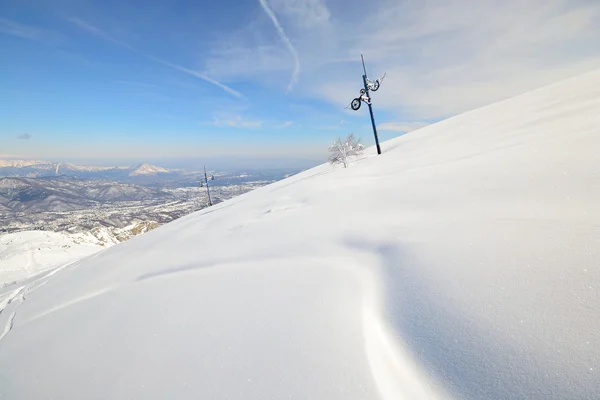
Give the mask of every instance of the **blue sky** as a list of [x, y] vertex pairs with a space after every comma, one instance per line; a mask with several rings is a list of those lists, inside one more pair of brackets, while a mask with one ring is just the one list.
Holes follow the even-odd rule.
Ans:
[[446, 0], [423, 2], [382, 0], [371, 2], [350, 0], [142, 1], [4, 0], [0, 14], [0, 157], [41, 158], [56, 160], [170, 160], [209, 157], [240, 157], [324, 160], [327, 144], [338, 136], [354, 131], [366, 145], [374, 144], [366, 107], [355, 113], [345, 108], [361, 87], [360, 53], [364, 53], [371, 78], [388, 72], [381, 89], [374, 96], [375, 114], [383, 141], [418, 127], [600, 66], [600, 5], [597, 1], [521, 0], [492, 1]]

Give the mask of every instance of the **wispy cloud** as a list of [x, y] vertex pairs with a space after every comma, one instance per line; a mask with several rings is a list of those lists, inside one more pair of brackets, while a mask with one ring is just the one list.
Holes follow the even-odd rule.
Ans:
[[0, 18], [0, 33], [29, 40], [47, 44], [56, 45], [65, 41], [66, 37], [62, 34], [58, 32], [41, 28], [23, 24], [3, 18]]
[[340, 122], [338, 124], [334, 125], [330, 125], [320, 126], [315, 129], [319, 130], [337, 130], [341, 129], [344, 124], [345, 124], [345, 120], [340, 120]]
[[294, 20], [295, 24], [307, 29], [312, 29], [316, 27], [325, 25], [330, 22], [330, 13], [326, 5], [323, 0], [270, 0], [273, 9], [282, 14]]
[[94, 26], [83, 20], [79, 18], [75, 17], [71, 17], [66, 19], [80, 28], [92, 34], [102, 38], [108, 41], [138, 53], [143, 54], [128, 44], [124, 42], [118, 40], [114, 38], [109, 35], [103, 30]]
[[198, 72], [184, 67], [147, 54], [139, 53], [156, 62], [160, 63], [164, 65], [196, 77], [201, 79], [214, 85], [220, 88], [230, 94], [238, 98], [244, 98], [243, 94], [233, 89], [232, 88], [217, 81], [204, 74]]
[[[254, 20], [225, 37], [225, 44], [216, 41], [207, 61], [207, 67], [213, 75], [230, 79], [249, 78], [268, 87], [290, 68], [288, 52], [301, 61], [302, 76], [310, 76], [310, 84], [292, 86], [295, 92], [305, 97], [323, 100], [343, 109], [356, 95], [361, 85], [360, 53], [365, 53], [369, 75], [374, 78], [388, 72], [381, 89], [373, 97], [377, 109], [394, 112], [400, 121], [419, 121], [443, 118], [475, 108], [593, 69], [600, 67], [600, 56], [597, 51], [600, 34], [600, 2], [587, 0], [482, 0], [474, 3], [470, 0], [441, 0], [419, 1], [374, 0], [369, 7], [359, 7], [360, 0], [260, 0], [262, 11], [267, 14], [269, 25], [264, 26]], [[273, 24], [285, 45], [274, 48], [264, 37]]]
[[0, 31], [1, 33], [18, 37], [31, 40], [37, 40], [41, 37], [42, 31], [39, 29], [34, 27], [21, 24], [2, 18], [0, 18]]
[[291, 126], [295, 123], [292, 121], [286, 121], [274, 127], [277, 129], [283, 129]]
[[244, 129], [255, 129], [259, 128], [263, 125], [263, 121], [254, 120], [250, 120], [246, 119], [239, 115], [232, 116], [227, 116], [215, 117], [213, 121], [213, 126], [224, 127], [230, 127]]
[[274, 13], [267, 2], [267, 0], [259, 0], [260, 5], [269, 18], [270, 18], [280, 37], [292, 56], [294, 60], [294, 68], [289, 85], [287, 90], [290, 91], [297, 82], [300, 71], [300, 62], [298, 53], [296, 49], [289, 39]]
[[388, 122], [382, 123], [377, 126], [378, 130], [385, 131], [410, 132], [424, 127], [430, 124], [426, 122], [414, 121], [409, 122]]
[[32, 135], [28, 133], [25, 133], [17, 135], [17, 139], [24, 140], [28, 140], [32, 138]]
[[[355, 57], [364, 51], [369, 73], [373, 75], [388, 71], [387, 77], [381, 88], [373, 97], [377, 106], [417, 120], [443, 118], [475, 108], [596, 68], [600, 67], [600, 57], [596, 51], [600, 32], [600, 3], [581, 0], [566, 1], [562, 0], [508, 0], [501, 2], [482, 0], [475, 5], [469, 0], [434, 0], [426, 2], [400, 2], [393, 0], [381, 0], [377, 8], [368, 10], [362, 23], [346, 33], [351, 36], [349, 50], [333, 53], [339, 60], [348, 55]], [[347, 104], [356, 88], [358, 59], [350, 65], [335, 64], [339, 69], [337, 75], [328, 67], [312, 94], [324, 96], [339, 105]], [[331, 39], [340, 42], [341, 37]]]
[[339, 130], [340, 128], [340, 126], [336, 125], [328, 125], [324, 126], [320, 126], [315, 128], [318, 130], [323, 130], [328, 131]]
[[115, 39], [103, 30], [87, 22], [75, 17], [68, 18], [68, 20], [80, 28], [103, 39], [128, 49], [146, 58], [179, 71], [201, 79], [218, 87], [230, 94], [236, 97], [240, 98], [244, 97], [241, 93], [224, 84], [221, 83], [202, 73], [193, 70], [145, 53], [139, 50], [125, 42]]

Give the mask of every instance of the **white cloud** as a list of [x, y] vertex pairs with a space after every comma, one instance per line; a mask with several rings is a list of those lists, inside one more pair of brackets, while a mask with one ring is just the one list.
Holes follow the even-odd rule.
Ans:
[[286, 121], [274, 127], [277, 129], [283, 129], [291, 126], [295, 123], [292, 121]]
[[244, 98], [243, 94], [213, 79], [206, 75], [190, 69], [172, 63], [153, 56], [143, 54], [148, 58], [157, 62], [201, 79], [214, 85], [222, 89], [228, 93], [234, 96], [240, 98]]
[[0, 33], [3, 34], [38, 42], [53, 45], [58, 45], [66, 41], [66, 37], [62, 34], [58, 32], [28, 25], [23, 24], [3, 18], [0, 18]]
[[273, 11], [269, 6], [266, 0], [259, 0], [261, 7], [271, 20], [279, 35], [281, 39], [294, 59], [294, 67], [290, 82], [288, 86], [288, 90], [289, 92], [297, 81], [300, 70], [300, 64], [298, 52], [286, 34], [283, 28], [279, 22]]
[[321, 130], [328, 130], [326, 131], [334, 130], [338, 130], [342, 128], [346, 121], [344, 120], [340, 120], [340, 122], [336, 125], [326, 125], [317, 127], [314, 129]]
[[[330, 12], [322, 0], [268, 0], [265, 4], [269, 6], [272, 12], [265, 17], [252, 18], [245, 24], [240, 25], [239, 29], [217, 34], [217, 38], [210, 44], [211, 48], [208, 54], [202, 53], [201, 61], [210, 75], [223, 79], [250, 80], [263, 86], [276, 89], [286, 83], [288, 92], [292, 86], [295, 91], [305, 91], [298, 86], [304, 78], [311, 83], [316, 74], [320, 74], [323, 63], [335, 54], [338, 35], [333, 31], [333, 26], [330, 20]], [[270, 16], [276, 17], [276, 35], [272, 35], [274, 23]], [[262, 14], [267, 13], [258, 2]], [[277, 27], [283, 30], [284, 38]], [[292, 69], [292, 79], [288, 76]]]
[[377, 125], [377, 129], [381, 131], [389, 131], [406, 132], [410, 132], [421, 128], [430, 124], [426, 122], [413, 121], [409, 122], [388, 122], [382, 123]]
[[273, 9], [279, 13], [293, 20], [294, 23], [304, 28], [310, 29], [315, 27], [324, 25], [330, 23], [330, 13], [325, 3], [321, 0], [270, 0]]
[[34, 27], [21, 24], [0, 17], [0, 31], [1, 33], [18, 37], [31, 40], [39, 40], [42, 35], [42, 31], [39, 29]]
[[142, 52], [128, 44], [122, 41], [115, 39], [103, 30], [92, 25], [78, 18], [68, 18], [68, 20], [78, 26], [78, 27], [106, 40], [128, 49], [145, 57], [151, 60], [179, 71], [197, 77], [222, 89], [233, 96], [240, 98], [244, 97], [241, 93], [204, 74], [153, 56]]
[[243, 79], [257, 81], [266, 85], [272, 85], [275, 80], [279, 81], [280, 75], [289, 86], [289, 77], [288, 72], [290, 68], [294, 68], [293, 62], [290, 58], [288, 52], [280, 46], [254, 43], [252, 39], [243, 33], [232, 33], [232, 37], [223, 40], [211, 50], [210, 56], [205, 62], [205, 67], [212, 76], [234, 79]]
[[239, 115], [235, 115], [231, 116], [223, 116], [215, 117], [213, 121], [213, 126], [224, 127], [230, 127], [244, 129], [255, 129], [259, 128], [263, 125], [263, 121], [254, 120], [250, 120], [246, 119]]
[[114, 38], [109, 35], [103, 30], [92, 25], [87, 22], [80, 19], [76, 17], [67, 18], [67, 20], [79, 27], [79, 28], [113, 43], [126, 48], [130, 50], [141, 54], [140, 52], [128, 44], [124, 42], [118, 40]]
[[[375, 107], [394, 113], [403, 121], [443, 118], [505, 98], [596, 68], [600, 68], [600, 55], [596, 52], [600, 37], [600, 2], [581, 0], [478, 0], [434, 0], [425, 2], [388, 0], [373, 1], [365, 8], [363, 0], [328, 0], [326, 5], [318, 0], [270, 0], [270, 5], [286, 28], [287, 38], [302, 61], [302, 81], [294, 89], [299, 95], [326, 100], [343, 109], [361, 88], [360, 53], [365, 54], [369, 74], [372, 78], [388, 73], [381, 89], [373, 95]], [[224, 43], [215, 43], [214, 52], [207, 62], [210, 70], [232, 79], [242, 76], [269, 86], [282, 70], [290, 67], [281, 49], [275, 47], [262, 36], [266, 28], [252, 20], [248, 25], [231, 34]]]
[[[364, 49], [371, 72], [389, 72], [381, 90], [373, 95], [376, 104], [389, 110], [400, 110], [414, 118], [434, 118], [445, 117], [487, 104], [600, 66], [600, 57], [594, 52], [600, 35], [600, 26], [596, 22], [600, 16], [600, 3], [554, 0], [508, 0], [501, 2], [482, 0], [475, 3], [465, 0], [446, 0], [427, 2], [389, 2], [380, 4], [382, 11], [371, 14], [363, 26], [373, 26], [374, 30], [359, 29], [364, 33], [351, 51], [357, 53]], [[324, 89], [330, 99], [340, 102], [346, 98], [336, 94], [339, 86], [349, 84], [340, 80], [334, 88]]]

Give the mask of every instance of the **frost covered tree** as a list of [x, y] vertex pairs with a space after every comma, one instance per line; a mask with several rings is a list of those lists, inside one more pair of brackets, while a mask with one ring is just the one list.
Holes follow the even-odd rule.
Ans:
[[364, 148], [359, 139], [354, 137], [353, 133], [349, 133], [347, 137], [344, 139], [338, 137], [334, 143], [328, 147], [330, 153], [329, 162], [332, 164], [343, 164], [345, 169], [348, 165], [351, 157], [362, 154]]

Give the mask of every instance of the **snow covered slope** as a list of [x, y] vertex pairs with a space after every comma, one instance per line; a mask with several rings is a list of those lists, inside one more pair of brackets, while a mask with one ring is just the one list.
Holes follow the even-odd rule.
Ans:
[[188, 216], [35, 281], [4, 290], [4, 310], [0, 315], [0, 395], [6, 398], [115, 399], [371, 399], [598, 399], [600, 384], [600, 70], [441, 122], [383, 144], [383, 156], [370, 154], [347, 169], [321, 166]]
[[90, 231], [74, 233], [43, 231], [22, 231], [8, 234], [0, 235], [0, 287], [37, 275], [41, 272], [61, 267], [119, 243], [129, 240], [133, 237], [147, 232], [159, 226], [156, 221], [138, 221], [121, 228], [102, 226], [93, 227]]
[[103, 243], [97, 239], [94, 235], [85, 233], [71, 234], [43, 231], [24, 231], [0, 236], [0, 287], [8, 283], [26, 278], [38, 274], [43, 271], [57, 267], [92, 254], [105, 248]]

